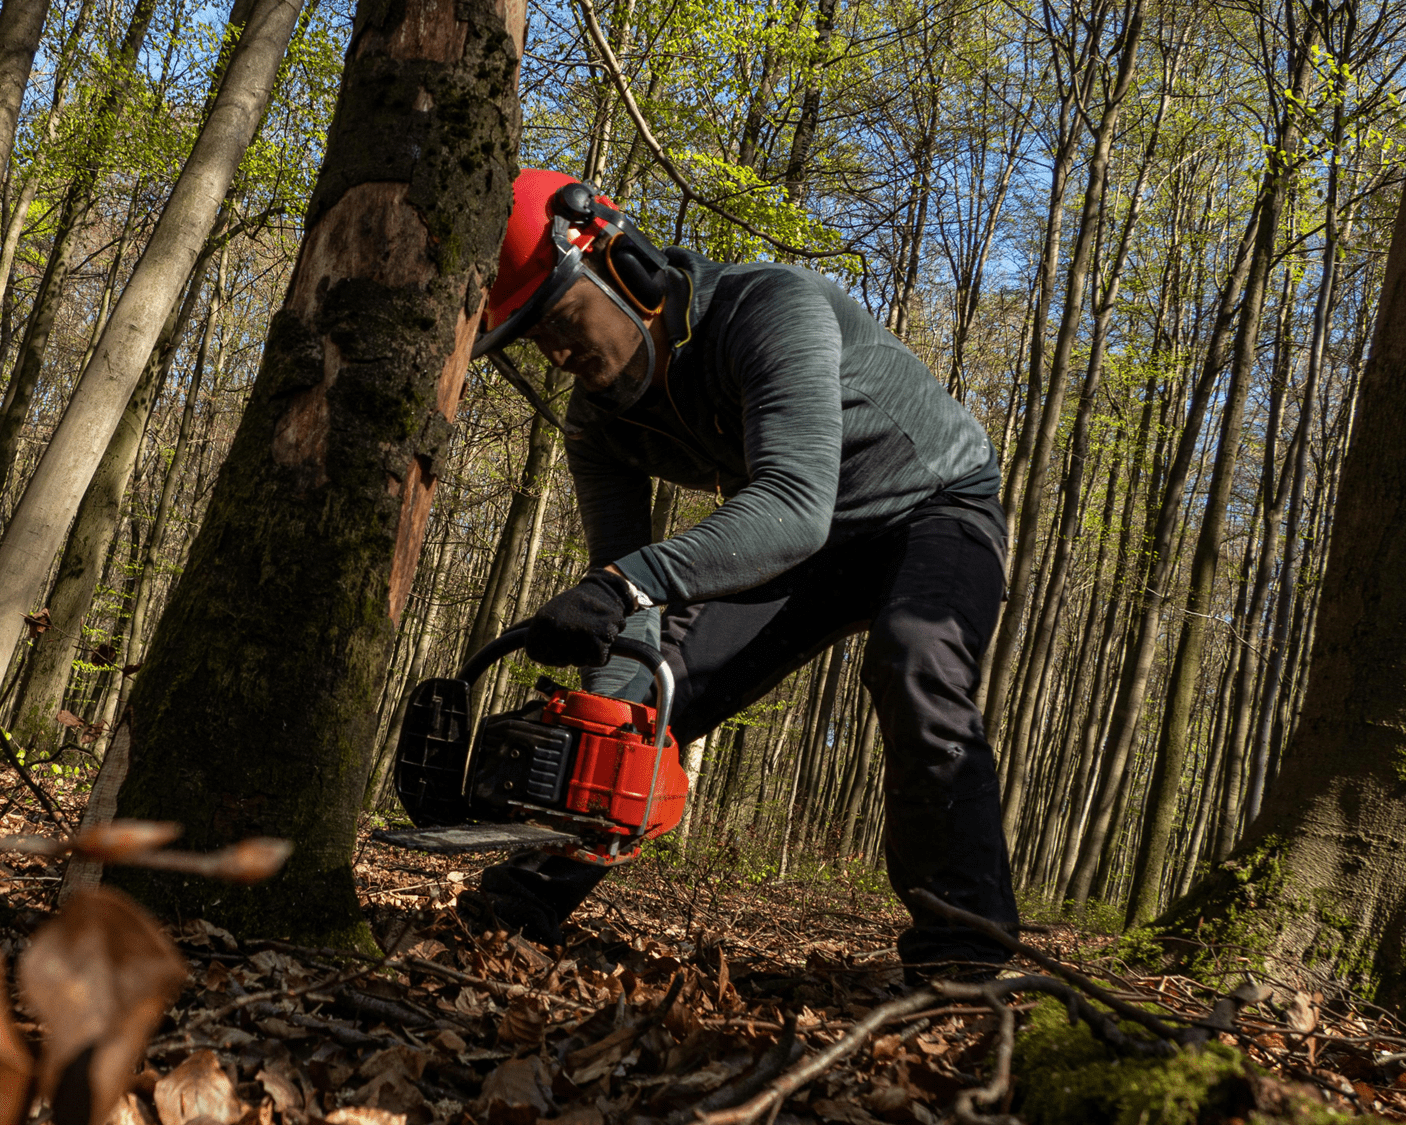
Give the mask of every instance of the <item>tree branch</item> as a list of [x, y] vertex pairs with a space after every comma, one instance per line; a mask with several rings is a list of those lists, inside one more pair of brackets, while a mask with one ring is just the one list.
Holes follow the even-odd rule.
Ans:
[[856, 252], [850, 249], [818, 251], [793, 246], [766, 233], [747, 221], [715, 203], [700, 196], [691, 186], [652, 133], [629, 88], [618, 60], [596, 18], [593, 0], [579, 0], [588, 33], [601, 58], [600, 63], [607, 72], [644, 144], [656, 162], [682, 193], [684, 202], [693, 201], [753, 236], [763, 240], [784, 253], [810, 259], [833, 257]]

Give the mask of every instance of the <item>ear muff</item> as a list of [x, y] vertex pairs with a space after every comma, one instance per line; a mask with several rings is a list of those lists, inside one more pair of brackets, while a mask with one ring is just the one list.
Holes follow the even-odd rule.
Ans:
[[666, 293], [663, 272], [621, 231], [612, 236], [605, 247], [602, 256], [608, 271], [624, 295], [642, 315], [654, 316], [662, 313]]

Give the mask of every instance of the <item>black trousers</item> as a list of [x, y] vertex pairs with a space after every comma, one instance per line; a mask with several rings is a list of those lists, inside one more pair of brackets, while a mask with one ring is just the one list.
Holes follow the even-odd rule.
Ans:
[[[993, 758], [973, 696], [978, 684], [980, 658], [994, 628], [1003, 591], [1003, 567], [992, 542], [966, 520], [938, 507], [917, 514], [907, 523], [874, 536], [825, 550], [760, 587], [720, 599], [666, 609], [662, 622], [662, 648], [678, 684], [671, 726], [680, 745], [696, 739], [762, 696], [838, 638], [866, 628], [870, 631], [860, 675], [873, 700], [885, 748], [886, 851], [889, 879], [914, 919], [898, 942], [906, 964], [948, 960], [1004, 961], [1007, 951], [973, 930], [949, 925], [912, 898], [911, 889], [919, 888], [1009, 928], [1017, 924]], [[604, 875], [601, 868], [526, 853], [484, 873], [483, 890], [529, 896], [562, 922]]]

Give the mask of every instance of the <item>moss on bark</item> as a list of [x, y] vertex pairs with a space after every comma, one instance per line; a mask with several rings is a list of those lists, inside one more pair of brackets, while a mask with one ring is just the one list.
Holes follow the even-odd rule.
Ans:
[[[1184, 1050], [1165, 1060], [1118, 1057], [1093, 1037], [1085, 1023], [1071, 1027], [1061, 1005], [1046, 998], [1031, 1012], [1028, 1025], [1017, 1036], [1012, 1065], [1016, 1094], [1014, 1108], [1029, 1125], [1187, 1125], [1238, 1118], [1249, 1123], [1292, 1122], [1296, 1125], [1325, 1125], [1382, 1120], [1337, 1112], [1285, 1086], [1274, 1084], [1272, 1097], [1267, 1097], [1261, 1072], [1241, 1052], [1215, 1042], [1198, 1051]], [[1272, 1100], [1274, 1112], [1265, 1111]]]

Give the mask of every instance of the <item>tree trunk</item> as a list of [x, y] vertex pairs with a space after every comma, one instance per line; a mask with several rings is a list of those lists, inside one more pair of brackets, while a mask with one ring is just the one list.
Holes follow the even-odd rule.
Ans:
[[1081, 906], [1087, 901], [1113, 819], [1120, 779], [1125, 777], [1152, 666], [1164, 606], [1176, 556], [1172, 542], [1180, 520], [1182, 499], [1200, 439], [1201, 426], [1219, 376], [1227, 360], [1235, 314], [1249, 272], [1262, 212], [1258, 204], [1248, 221], [1232, 266], [1219, 295], [1216, 320], [1167, 478], [1159, 509], [1154, 518], [1149, 507], [1149, 523], [1155, 523], [1150, 539], [1147, 579], [1124, 663], [1105, 745], [1099, 790], [1070, 884], [1070, 897]]
[[[23, 341], [11, 376], [0, 418], [0, 491], [4, 488], [17, 463], [19, 437], [37, 385], [63, 289], [71, 266], [79, 235], [93, 203], [94, 192], [130, 88], [133, 68], [144, 42], [156, 7], [156, 0], [138, 0], [115, 62], [112, 84], [98, 106], [85, 157], [78, 174], [65, 193], [53, 237], [51, 251], [33, 302]], [[0, 653], [8, 654], [0, 632]]]
[[485, 283], [492, 279], [510, 204], [518, 126], [516, 83], [524, 9], [482, 0], [410, 0], [392, 7], [367, 3], [358, 14], [323, 166], [307, 212], [306, 231], [284, 305], [274, 318], [254, 388], [183, 575], [155, 633], [125, 718], [132, 731], [131, 767], [118, 802], [120, 815], [180, 821], [198, 850], [259, 834], [291, 838], [295, 851], [282, 873], [264, 884], [241, 889], [132, 871], [122, 881], [163, 914], [206, 918], [242, 933], [283, 934], [322, 943], [369, 945], [351, 872], [357, 815], [371, 765], [379, 689], [420, 549], [431, 499], [462, 386]]
[[[1127, 910], [1128, 926], [1137, 926], [1153, 917], [1159, 906], [1160, 884], [1188, 747], [1191, 713], [1200, 672], [1226, 513], [1234, 486], [1245, 409], [1258, 348], [1260, 323], [1300, 133], [1293, 110], [1287, 110], [1278, 132], [1278, 143], [1261, 188], [1262, 215], [1241, 308], [1211, 482], [1192, 563], [1191, 579], [1178, 647], [1165, 693], [1165, 711], [1144, 814], [1145, 818]], [[1303, 104], [1313, 73], [1312, 52], [1318, 44], [1317, 10], [1301, 44], [1296, 45], [1291, 105]]]
[[1406, 425], [1406, 204], [1402, 201], [1388, 258], [1370, 360], [1364, 371], [1350, 448], [1345, 458], [1302, 719], [1260, 814], [1234, 853], [1155, 923], [1168, 936], [1249, 946], [1281, 976], [1298, 974], [1306, 964], [1374, 988], [1377, 1002], [1397, 1006], [1406, 995], [1406, 917], [1401, 910], [1401, 888], [1406, 882], [1406, 789], [1402, 784], [1406, 745], [1406, 447], [1400, 440]]
[[4, 176], [10, 160], [20, 110], [34, 57], [38, 48], [50, 0], [6, 0], [0, 10], [0, 177]]
[[62, 538], [148, 358], [165, 316], [179, 295], [260, 120], [300, 11], [300, 0], [261, 0], [243, 33], [213, 107], [141, 259], [118, 302], [85, 377], [73, 393], [63, 417], [29, 483], [0, 544], [0, 665], [8, 660], [20, 638], [23, 614], [33, 609]]
[[41, 748], [52, 746], [64, 731], [55, 724], [75, 657], [81, 648], [83, 622], [89, 612], [99, 580], [100, 562], [108, 554], [149, 419], [166, 381], [203, 277], [203, 260], [196, 270], [181, 310], [172, 307], [142, 375], [125, 408], [80, 503], [66, 541], [48, 606], [52, 627], [34, 640], [20, 689], [16, 715], [16, 736], [22, 745]]
[[[1104, 112], [1095, 130], [1082, 211], [1069, 266], [1064, 306], [1046, 384], [1047, 388], [1021, 503], [1020, 516], [1008, 572], [1008, 599], [1002, 611], [991, 661], [990, 684], [985, 701], [985, 729], [994, 743], [998, 738], [1013, 674], [1016, 647], [1024, 620], [1041, 515], [1046, 505], [1045, 486], [1061, 416], [1075, 339], [1083, 313], [1083, 298], [1097, 231], [1101, 222], [1110, 155], [1122, 104], [1131, 86], [1140, 42], [1143, 9], [1139, 0], [1132, 7], [1121, 38], [1116, 84], [1109, 92]], [[1004, 824], [1007, 835], [1013, 832], [1023, 790], [1028, 755], [1018, 739], [1010, 739], [1004, 757], [1009, 759], [1004, 790]]]

